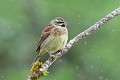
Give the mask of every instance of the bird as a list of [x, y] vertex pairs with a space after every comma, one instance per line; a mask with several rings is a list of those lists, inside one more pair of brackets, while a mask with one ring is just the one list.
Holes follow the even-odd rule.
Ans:
[[38, 42], [36, 51], [37, 55], [36, 56], [33, 63], [37, 61], [43, 54], [48, 53], [49, 53], [50, 56], [54, 55], [52, 54], [58, 51], [63, 49], [67, 43], [68, 37], [68, 30], [66, 26], [67, 25], [67, 21], [66, 23], [65, 20], [61, 17], [57, 17], [51, 21], [44, 29], [41, 34], [40, 38]]

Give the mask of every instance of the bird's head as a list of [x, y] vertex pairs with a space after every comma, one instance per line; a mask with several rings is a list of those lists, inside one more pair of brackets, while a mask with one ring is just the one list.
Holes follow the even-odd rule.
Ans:
[[63, 18], [59, 17], [58, 17], [54, 19], [50, 22], [56, 26], [66, 27], [67, 24]]

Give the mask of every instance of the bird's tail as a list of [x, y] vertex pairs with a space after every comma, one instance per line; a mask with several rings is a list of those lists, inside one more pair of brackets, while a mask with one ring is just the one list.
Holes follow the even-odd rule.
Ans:
[[31, 67], [30, 65], [30, 69], [31, 69], [34, 63], [39, 60], [40, 56], [41, 55], [36, 55], [33, 61]]

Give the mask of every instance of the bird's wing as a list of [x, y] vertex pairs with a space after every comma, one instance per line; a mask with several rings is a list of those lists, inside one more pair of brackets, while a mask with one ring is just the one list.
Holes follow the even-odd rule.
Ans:
[[39, 41], [37, 45], [36, 53], [39, 53], [41, 45], [50, 34], [51, 31], [54, 27], [50, 25], [48, 25], [43, 31]]

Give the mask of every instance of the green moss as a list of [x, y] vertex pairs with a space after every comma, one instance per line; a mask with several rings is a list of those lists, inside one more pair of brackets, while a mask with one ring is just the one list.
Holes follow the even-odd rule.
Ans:
[[48, 73], [50, 73], [46, 70], [45, 70], [41, 72], [41, 76], [47, 76]]
[[42, 66], [42, 62], [36, 61], [33, 65], [30, 71], [32, 72], [30, 73], [36, 72], [34, 71], [38, 71], [38, 69]]

